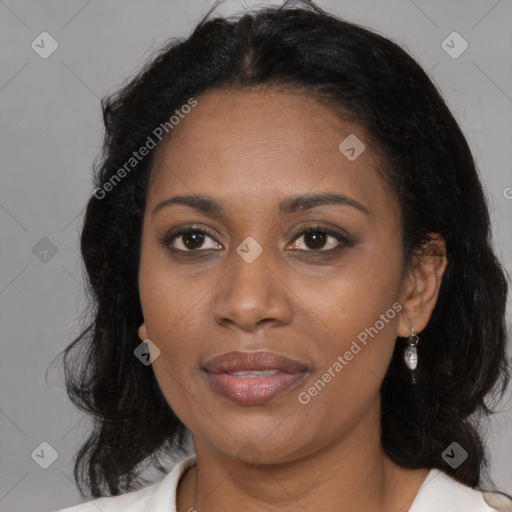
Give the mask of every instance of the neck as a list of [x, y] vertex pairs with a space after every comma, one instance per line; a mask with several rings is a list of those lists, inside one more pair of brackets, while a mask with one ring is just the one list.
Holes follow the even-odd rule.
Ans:
[[344, 512], [407, 511], [429, 470], [406, 470], [393, 463], [386, 455], [380, 446], [380, 415], [378, 406], [340, 436], [320, 447], [316, 445], [308, 455], [286, 462], [271, 464], [248, 464], [212, 449], [210, 445], [194, 438], [197, 464], [187, 472], [180, 484], [178, 495], [178, 512], [186, 512], [194, 509], [200, 512], [222, 511], [227, 512], [243, 510], [248, 512], [265, 511], [295, 512], [301, 510], [339, 511], [342, 502]]

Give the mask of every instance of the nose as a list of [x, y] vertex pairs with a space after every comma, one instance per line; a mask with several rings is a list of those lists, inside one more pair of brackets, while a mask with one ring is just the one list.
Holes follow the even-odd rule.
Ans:
[[279, 325], [284, 325], [290, 322], [292, 317], [292, 305], [290, 295], [293, 295], [286, 283], [286, 279], [279, 270], [277, 264], [271, 261], [270, 251], [263, 251], [258, 258], [250, 263], [241, 258], [238, 254], [234, 253], [231, 263], [232, 267], [221, 282], [214, 297], [213, 310], [214, 319], [219, 325], [228, 326], [236, 326], [246, 331], [254, 331], [268, 323]]

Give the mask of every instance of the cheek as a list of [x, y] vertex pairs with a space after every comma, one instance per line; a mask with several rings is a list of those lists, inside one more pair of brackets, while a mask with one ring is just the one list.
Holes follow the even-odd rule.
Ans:
[[396, 328], [398, 315], [401, 305], [386, 294], [379, 295], [375, 292], [369, 295], [362, 290], [358, 296], [355, 288], [352, 300], [348, 300], [341, 294], [336, 311], [327, 320], [332, 327], [330, 331], [331, 340], [316, 336], [311, 342], [315, 344], [317, 365], [314, 373], [305, 385], [297, 391], [297, 402], [303, 406], [309, 417], [325, 417], [325, 411], [329, 411], [329, 419], [325, 422], [335, 428], [349, 428], [350, 423], [357, 420], [369, 408], [369, 404], [379, 396], [379, 390], [390, 362], [396, 341]]
[[[326, 279], [318, 279], [314, 285], [308, 288], [308, 306], [322, 320], [319, 331], [312, 338], [311, 343], [315, 345], [315, 358], [319, 363], [316, 378], [330, 382], [322, 393], [326, 401], [350, 400], [361, 395], [369, 396], [376, 393], [385, 374], [395, 346], [398, 315], [402, 308], [398, 301], [401, 278], [401, 261], [398, 248], [387, 249], [383, 248], [379, 250], [363, 250], [352, 258], [343, 271]], [[346, 406], [352, 407], [347, 401]]]
[[159, 247], [143, 241], [139, 274], [139, 292], [142, 309], [149, 337], [167, 344], [169, 340], [175, 338], [177, 331], [193, 324], [197, 309], [201, 304], [209, 288], [208, 281], [213, 281], [205, 275], [200, 281], [194, 277], [194, 273], [177, 265], [172, 263], [166, 251]]
[[162, 261], [162, 251], [143, 245], [142, 249], [139, 276], [139, 294], [148, 337], [157, 346], [160, 351], [159, 355], [152, 364], [155, 375], [164, 395], [168, 399], [174, 396], [181, 396], [180, 386], [184, 379], [184, 372], [190, 367], [193, 356], [198, 350], [197, 345], [199, 338], [193, 327], [198, 324], [193, 321], [195, 309], [201, 300], [201, 292], [196, 292], [194, 287], [185, 287], [183, 273], [167, 271], [168, 261]]
[[[401, 264], [396, 251], [388, 251], [376, 249], [371, 250], [363, 249], [353, 254], [340, 271], [318, 279], [308, 287], [308, 302], [323, 320], [329, 331], [335, 338], [346, 341], [355, 337], [366, 328], [371, 327], [398, 300], [401, 280]], [[389, 330], [389, 323], [394, 324], [396, 310], [391, 310], [385, 330]]]
[[161, 352], [151, 365], [157, 382], [168, 404], [174, 412], [184, 423], [188, 423], [191, 405], [198, 402], [199, 398], [195, 389], [198, 372], [198, 355], [201, 350], [200, 344], [203, 337], [200, 332], [200, 324], [197, 320], [196, 310], [201, 299], [187, 288], [182, 289], [167, 277], [161, 275], [152, 269], [145, 274], [146, 280], [142, 279], [141, 294], [141, 300], [144, 305], [143, 311], [149, 338], [156, 344]]
[[151, 269], [141, 280], [140, 293], [148, 336], [158, 347], [161, 352], [160, 356], [155, 362], [155, 367], [163, 366], [170, 371], [183, 371], [184, 367], [183, 363], [198, 353], [201, 337], [201, 325], [204, 320], [204, 315], [199, 314], [205, 288], [200, 292], [195, 292], [189, 287], [181, 287], [177, 281]]

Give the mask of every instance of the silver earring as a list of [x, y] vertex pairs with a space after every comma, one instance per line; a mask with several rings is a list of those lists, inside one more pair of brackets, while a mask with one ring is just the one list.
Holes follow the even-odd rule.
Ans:
[[417, 383], [416, 382], [415, 369], [416, 371], [418, 361], [418, 357], [416, 345], [419, 343], [419, 338], [415, 331], [411, 326], [411, 333], [408, 340], [408, 345], [404, 352], [404, 360], [407, 366], [411, 371], [411, 379], [413, 384]]

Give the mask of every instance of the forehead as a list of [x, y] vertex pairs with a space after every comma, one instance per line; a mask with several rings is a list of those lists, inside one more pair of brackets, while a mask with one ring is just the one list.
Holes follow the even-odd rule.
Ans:
[[[376, 204], [389, 202], [389, 194], [377, 169], [380, 164], [369, 139], [362, 127], [344, 120], [326, 106], [303, 94], [287, 91], [250, 89], [241, 91], [227, 90], [215, 90], [197, 97], [197, 106], [184, 116], [158, 148], [148, 190], [148, 203], [153, 205], [166, 197], [179, 194], [194, 194], [215, 196], [221, 201], [242, 207], [254, 206], [297, 193], [329, 191], [355, 196], [364, 203], [364, 197]], [[358, 152], [365, 148], [354, 161], [343, 152], [345, 139]]]

